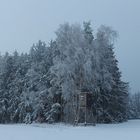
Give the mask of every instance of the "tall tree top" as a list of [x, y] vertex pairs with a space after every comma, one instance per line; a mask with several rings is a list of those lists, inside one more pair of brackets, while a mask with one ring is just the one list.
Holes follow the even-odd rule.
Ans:
[[90, 21], [88, 22], [83, 22], [84, 29], [84, 33], [85, 37], [88, 41], [90, 44], [91, 44], [94, 38], [93, 34], [93, 30], [92, 30]]

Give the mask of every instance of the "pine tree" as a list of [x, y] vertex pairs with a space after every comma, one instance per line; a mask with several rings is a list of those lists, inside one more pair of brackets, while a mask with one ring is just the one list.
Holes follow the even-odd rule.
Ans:
[[128, 114], [129, 112], [128, 117], [131, 119], [139, 119], [140, 117], [140, 92], [138, 92], [129, 96], [129, 107]]
[[115, 122], [122, 121], [126, 120], [127, 116], [126, 114], [127, 110], [126, 111], [127, 106], [128, 92], [127, 83], [124, 83], [121, 79], [121, 74], [118, 67], [118, 62], [115, 57], [113, 49], [114, 38], [117, 35], [115, 31], [114, 32], [111, 28], [104, 26], [100, 26], [102, 27], [98, 30], [97, 37], [97, 42], [99, 61], [99, 73], [100, 77], [99, 82], [99, 91], [98, 96], [100, 99], [100, 109], [99, 115], [100, 113], [99, 121], [108, 122]]

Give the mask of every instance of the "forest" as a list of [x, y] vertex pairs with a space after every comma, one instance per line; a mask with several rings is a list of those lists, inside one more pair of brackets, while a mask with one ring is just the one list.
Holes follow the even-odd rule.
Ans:
[[[94, 120], [95, 123], [117, 123], [126, 121], [131, 118], [140, 118], [140, 94], [138, 93], [132, 96], [129, 92], [129, 84], [122, 80], [122, 75], [119, 69], [114, 50], [115, 44], [118, 34], [110, 27], [101, 25], [95, 34], [91, 26], [91, 22], [84, 22], [82, 26], [78, 24], [74, 24], [70, 25], [69, 23], [61, 24], [56, 32], [56, 38], [47, 44], [40, 40], [32, 46], [28, 53], [19, 53], [16, 51], [12, 54], [6, 53], [0, 56], [0, 123], [28, 123], [37, 122], [41, 123], [45, 122], [52, 123], [57, 122], [74, 123], [75, 119], [75, 115], [74, 104], [78, 104], [80, 100], [73, 100], [80, 92], [85, 92], [90, 93], [89, 100], [87, 100], [90, 118]], [[84, 122], [83, 113], [80, 113], [78, 120], [80, 122]]]

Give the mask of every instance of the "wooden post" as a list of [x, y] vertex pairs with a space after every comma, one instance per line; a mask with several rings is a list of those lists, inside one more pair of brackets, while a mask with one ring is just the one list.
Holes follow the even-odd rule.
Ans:
[[87, 124], [87, 93], [85, 93], [84, 97], [85, 95], [85, 127]]

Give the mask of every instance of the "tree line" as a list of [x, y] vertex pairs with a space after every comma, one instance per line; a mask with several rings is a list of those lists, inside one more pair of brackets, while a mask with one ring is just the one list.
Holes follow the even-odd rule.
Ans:
[[72, 123], [74, 120], [74, 115], [72, 103], [72, 99], [74, 95], [78, 94], [77, 90], [91, 91], [89, 92], [92, 93], [92, 98], [90, 102], [92, 109], [93, 117], [95, 117], [97, 123], [113, 123], [126, 121], [128, 118], [129, 99], [128, 84], [121, 79], [121, 73], [119, 69], [117, 60], [114, 53], [114, 44], [118, 34], [112, 28], [102, 25], [94, 35], [90, 22], [84, 22], [82, 27], [78, 24], [71, 24], [67, 23], [60, 25], [56, 33], [56, 38], [47, 44], [42, 41], [40, 41], [32, 46], [29, 52], [20, 54], [16, 51], [12, 54], [6, 53], [0, 56], [0, 123], [21, 123], [44, 122], [60, 122]]

